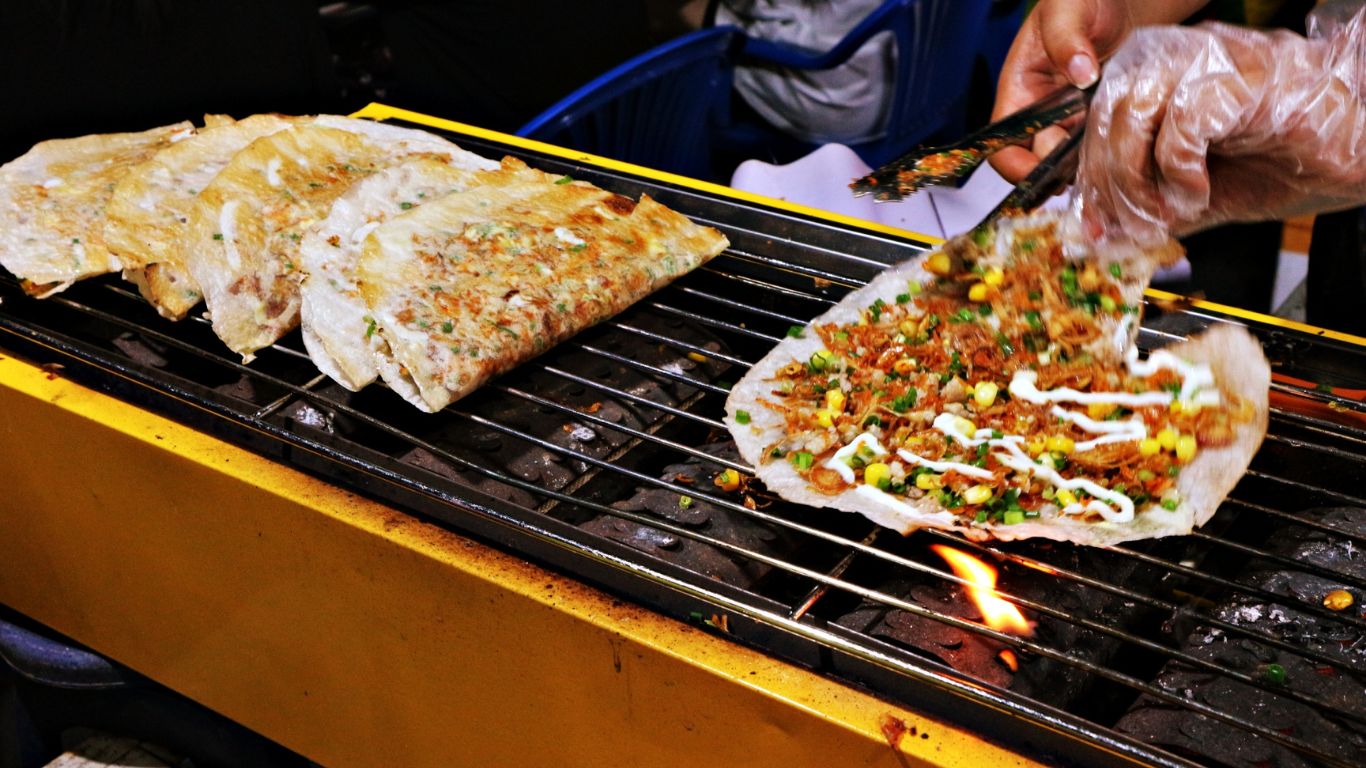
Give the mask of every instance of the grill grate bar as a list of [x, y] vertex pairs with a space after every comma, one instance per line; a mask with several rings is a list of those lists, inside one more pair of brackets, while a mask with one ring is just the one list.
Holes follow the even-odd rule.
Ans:
[[[734, 468], [738, 471], [747, 471], [746, 465], [709, 454], [705, 452], [659, 436], [618, 423], [614, 423], [595, 414], [585, 412], [550, 399], [513, 387], [495, 384], [491, 388], [535, 404], [551, 408], [574, 418], [588, 421], [604, 428], [619, 432], [722, 467]], [[527, 439], [528, 435], [514, 431], [520, 437]]]
[[1366, 537], [1350, 531], [1291, 513], [1269, 507], [1250, 501], [1230, 497], [1225, 503], [1245, 508], [1262, 514], [1326, 533], [1339, 537], [1351, 539], [1355, 541], [1366, 541]]
[[[800, 264], [774, 257], [758, 254], [733, 247], [725, 251], [728, 255], [767, 267], [776, 271], [800, 274], [835, 285], [851, 288], [859, 287], [861, 281], [853, 280], [847, 275], [836, 273], [821, 269]], [[878, 267], [885, 268], [885, 264], [877, 264]]]
[[650, 306], [664, 313], [692, 321], [700, 325], [727, 330], [733, 333], [772, 343], [777, 341], [777, 338], [742, 326], [713, 319], [697, 314], [656, 302], [652, 302]]
[[1175, 616], [1183, 613], [1203, 623], [1232, 635], [1237, 635], [1349, 672], [1355, 672], [1356, 668], [1340, 659], [1303, 646], [1293, 644], [1251, 627], [1235, 624], [1175, 603], [1132, 590], [1030, 557], [989, 545], [957, 537], [945, 531], [926, 529], [922, 534], [933, 536], [957, 547], [970, 549], [1057, 577], [1064, 578], [1090, 588], [1165, 611]]
[[[800, 620], [830, 589], [829, 584], [818, 584], [811, 589], [797, 606], [787, 614], [790, 620]], [[839, 562], [827, 572], [831, 579], [840, 579], [855, 560], [858, 554], [858, 550], [851, 550], [844, 555]], [[860, 545], [871, 546], [879, 535], [881, 529], [874, 525], [870, 533], [861, 540]]]
[[1278, 443], [1297, 450], [1305, 450], [1325, 454], [1334, 458], [1346, 460], [1355, 463], [1360, 463], [1364, 460], [1360, 453], [1348, 451], [1336, 447], [1324, 445], [1300, 439], [1288, 437], [1269, 432], [1265, 438], [1265, 442]]
[[686, 295], [698, 298], [721, 305], [729, 309], [752, 314], [791, 324], [804, 324], [808, 321], [801, 318], [754, 306], [750, 304], [730, 299], [694, 288], [678, 286], [674, 289]]
[[[541, 368], [551, 374], [580, 384], [616, 398], [620, 398], [685, 419], [717, 429], [726, 429], [722, 421], [701, 416], [691, 411], [651, 400], [643, 396], [624, 390], [572, 373], [551, 365], [545, 365]], [[736, 467], [748, 473], [749, 467]]]
[[[745, 360], [710, 349], [704, 346], [681, 341], [670, 336], [636, 327], [623, 322], [612, 322], [614, 326], [626, 332], [683, 350], [734, 365], [749, 365]], [[663, 370], [656, 367], [655, 370]]]
[[[789, 287], [743, 275], [727, 272], [723, 272], [712, 266], [705, 266], [700, 271], [735, 282], [750, 288], [756, 288], [763, 292], [772, 293], [785, 297], [817, 302], [827, 306], [833, 306], [837, 301], [827, 297], [794, 289]], [[792, 322], [805, 324], [810, 318], [793, 317], [788, 319]]]
[[649, 365], [615, 353], [599, 348], [587, 343], [577, 343], [573, 346], [595, 355], [632, 368], [636, 370], [661, 376], [687, 385], [702, 390], [724, 395], [730, 390], [714, 384], [687, 376], [668, 369]]
[[1332, 439], [1346, 441], [1366, 448], [1366, 432], [1358, 429], [1344, 429], [1343, 425], [1289, 409], [1272, 409], [1272, 415], [1277, 421], [1295, 425], [1307, 432], [1318, 434]]
[[[289, 402], [295, 397], [292, 393], [288, 393], [279, 397], [275, 400], [255, 412], [252, 417], [255, 419], [262, 420], [268, 418]], [[320, 384], [327, 381], [328, 377], [324, 374], [320, 374], [307, 382], [302, 386], [306, 390], [312, 390]]]
[[1144, 562], [1164, 568], [1183, 575], [1275, 603], [1289, 602], [1298, 610], [1314, 614], [1320, 618], [1341, 622], [1362, 629], [1366, 629], [1366, 621], [1353, 615], [1342, 613], [1333, 613], [1319, 604], [1301, 601], [1228, 579], [1177, 563], [1175, 563], [1122, 546], [1115, 546], [1110, 550], [1131, 556]]
[[1253, 469], [1249, 469], [1244, 475], [1270, 481], [1309, 494], [1315, 494], [1349, 506], [1366, 506], [1366, 499], [1299, 481], [1270, 474]]
[[1344, 574], [1323, 568], [1313, 563], [1289, 558], [1264, 551], [1236, 542], [1209, 535], [1201, 531], [1194, 531], [1190, 536], [1213, 545], [1231, 549], [1252, 557], [1276, 563], [1286, 567], [1304, 571], [1334, 581], [1338, 581], [1358, 589], [1366, 590], [1365, 584]]

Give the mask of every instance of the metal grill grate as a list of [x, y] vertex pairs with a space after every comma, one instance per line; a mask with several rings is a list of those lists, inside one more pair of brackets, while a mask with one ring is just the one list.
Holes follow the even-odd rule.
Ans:
[[[739, 640], [1008, 737], [1091, 764], [1137, 759], [1160, 764], [1360, 764], [1366, 756], [1366, 624], [1358, 610], [1332, 611], [1305, 595], [1330, 583], [1366, 595], [1366, 571], [1354, 549], [1366, 539], [1366, 408], [1341, 392], [1277, 381], [1270, 434], [1251, 470], [1213, 521], [1193, 536], [1095, 551], [1049, 543], [977, 544], [937, 531], [901, 538], [853, 515], [791, 506], [756, 488], [746, 494], [720, 492], [710, 479], [726, 467], [744, 471], [718, 419], [728, 387], [793, 325], [803, 324], [885, 263], [914, 254], [922, 245], [539, 156], [528, 160], [633, 196], [643, 192], [728, 234], [734, 247], [712, 264], [434, 415], [421, 414], [378, 386], [353, 395], [316, 373], [294, 334], [243, 367], [219, 344], [202, 320], [168, 324], [114, 278], [92, 281], [44, 302], [25, 299], [11, 279], [0, 282], [0, 348], [65, 366], [64, 373], [460, 530], [500, 543], [681, 618], [706, 621]], [[1366, 354], [1351, 345], [1275, 328], [1256, 327], [1279, 371], [1298, 380], [1361, 388]], [[985, 628], [962, 594], [962, 582], [927, 552], [929, 543], [946, 543], [998, 563], [1001, 594], [1039, 623], [1028, 640]], [[1152, 308], [1139, 342], [1151, 348], [1225, 318], [1207, 312]], [[1256, 663], [1212, 652], [1232, 644]], [[1346, 553], [1345, 560], [1305, 555], [1325, 548]], [[1231, 743], [1202, 753], [1196, 743], [1211, 738]], [[1001, 662], [1004, 648], [1017, 653], [1018, 672]], [[504, 148], [464, 141], [494, 156]]]

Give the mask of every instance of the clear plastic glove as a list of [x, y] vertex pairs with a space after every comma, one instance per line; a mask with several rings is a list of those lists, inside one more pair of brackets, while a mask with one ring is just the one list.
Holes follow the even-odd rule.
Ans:
[[1360, 12], [1345, 23], [1324, 26], [1325, 38], [1309, 39], [1287, 32], [1265, 33], [1216, 23], [1192, 28], [1154, 27], [1137, 30], [1109, 62], [1089, 114], [1074, 202], [1090, 235], [1155, 243], [1229, 221], [1265, 220], [1346, 208], [1366, 201], [1366, 18]]

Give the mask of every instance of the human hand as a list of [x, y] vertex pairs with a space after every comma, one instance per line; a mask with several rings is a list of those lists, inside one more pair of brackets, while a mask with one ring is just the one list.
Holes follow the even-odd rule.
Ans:
[[[1009, 51], [999, 80], [992, 118], [997, 120], [1028, 105], [1069, 83], [1085, 89], [1099, 78], [1100, 62], [1111, 55], [1136, 25], [1180, 21], [1204, 4], [1204, 0], [1041, 0], [1025, 20]], [[1067, 130], [1060, 126], [1040, 130], [1030, 146], [1003, 149], [990, 158], [991, 165], [1009, 182], [1018, 183], [1050, 151], [1067, 136]]]
[[1091, 106], [1081, 154], [1075, 200], [1089, 234], [1106, 237], [1121, 235], [1141, 243], [1163, 241], [1168, 233], [1180, 236], [1228, 221], [1267, 220], [1349, 207], [1366, 201], [1366, 16], [1360, 15], [1316, 41], [1287, 32], [1263, 33], [1217, 23], [1192, 28], [1158, 27], [1137, 30], [1110, 61]]

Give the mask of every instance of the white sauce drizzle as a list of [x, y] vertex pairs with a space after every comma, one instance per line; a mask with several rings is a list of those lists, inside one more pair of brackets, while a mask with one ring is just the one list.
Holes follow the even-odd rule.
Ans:
[[1192, 364], [1180, 359], [1167, 350], [1158, 350], [1151, 353], [1146, 361], [1138, 360], [1136, 349], [1130, 349], [1126, 361], [1131, 375], [1146, 377], [1162, 369], [1175, 370], [1182, 378], [1182, 386], [1178, 398], [1184, 403], [1193, 403], [1199, 405], [1217, 405], [1220, 401], [1213, 374], [1209, 366], [1204, 364]]
[[1012, 396], [1037, 404], [1067, 402], [1082, 404], [1109, 403], [1131, 407], [1139, 407], [1149, 405], [1168, 405], [1172, 400], [1172, 394], [1164, 391], [1137, 393], [1105, 392], [1084, 392], [1066, 387], [1044, 391], [1040, 391], [1035, 384], [1038, 375], [1036, 371], [1020, 370], [1015, 373], [1008, 389]]
[[[992, 429], [980, 429], [970, 437], [957, 429], [957, 417], [942, 412], [934, 421], [933, 426], [951, 439], [970, 447], [985, 443], [994, 448], [1001, 448], [1005, 451], [992, 454], [1001, 464], [1015, 470], [1041, 476], [1057, 487], [1072, 490], [1079, 489], [1119, 507], [1118, 512], [1106, 504], [1090, 501], [1086, 504], [1069, 505], [1062, 510], [1062, 514], [1073, 514], [1087, 510], [1096, 512], [1108, 521], [1120, 523], [1131, 521], [1134, 515], [1134, 507], [1131, 499], [1124, 495], [1105, 488], [1087, 479], [1065, 479], [1051, 468], [1037, 463], [1028, 457], [1020, 447], [1026, 439], [1019, 435], [1006, 435], [1001, 438], [990, 438]], [[910, 462], [918, 458], [903, 449], [898, 451], [898, 455]], [[977, 467], [968, 467], [974, 471], [985, 473], [985, 477], [992, 477], [991, 473]]]
[[[918, 518], [923, 518], [924, 512], [873, 486], [863, 484], [854, 489], [854, 493], [871, 501], [885, 506], [898, 513], [905, 515], [914, 515]], [[952, 513], [935, 513], [934, 517], [946, 520], [953, 520], [956, 516]]]
[[229, 200], [221, 207], [219, 217], [220, 233], [229, 265], [234, 271], [241, 268], [241, 258], [236, 245], [236, 229], [235, 212], [241, 201], [237, 200]]
[[871, 433], [863, 432], [848, 444], [836, 451], [834, 455], [826, 462], [824, 466], [837, 472], [846, 483], [851, 484], [855, 481], [855, 476], [853, 471], [846, 460], [857, 452], [861, 446], [866, 445], [876, 457], [885, 456], [888, 452]]
[[279, 170], [281, 166], [281, 159], [278, 157], [272, 157], [266, 164], [265, 172], [266, 178], [269, 184], [274, 187], [280, 186], [281, 182], [279, 174]]
[[1090, 450], [1102, 444], [1139, 441], [1147, 436], [1146, 424], [1139, 418], [1111, 421], [1097, 421], [1084, 414], [1067, 410], [1055, 405], [1051, 410], [1053, 416], [1070, 421], [1082, 429], [1102, 436], [1094, 439], [1075, 443], [1074, 450], [1079, 451]]

